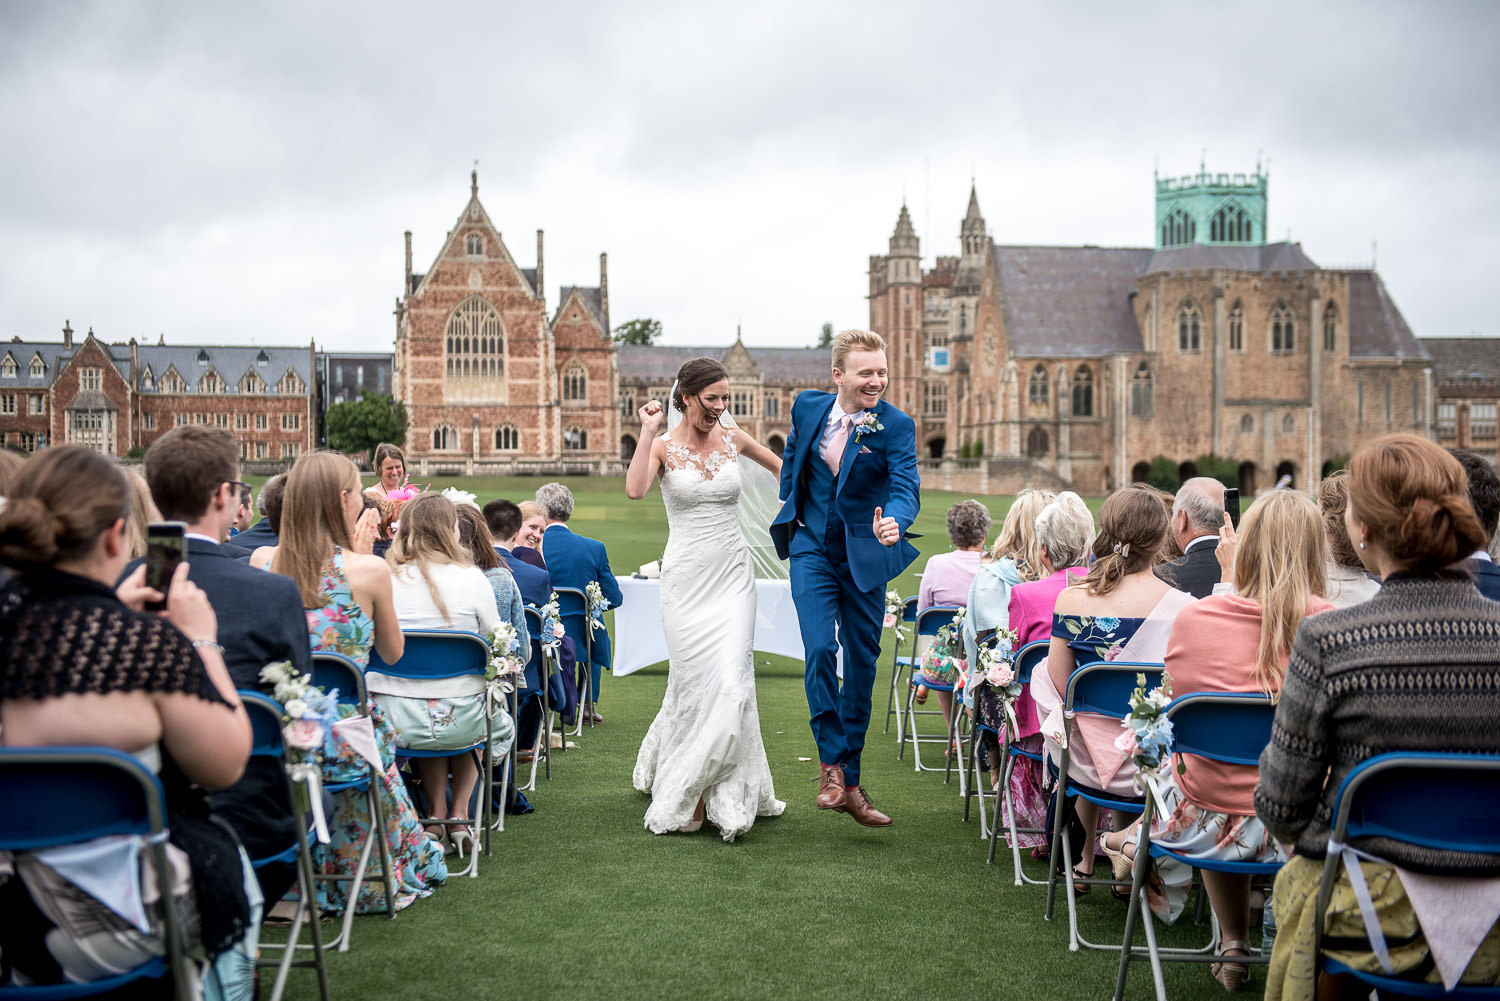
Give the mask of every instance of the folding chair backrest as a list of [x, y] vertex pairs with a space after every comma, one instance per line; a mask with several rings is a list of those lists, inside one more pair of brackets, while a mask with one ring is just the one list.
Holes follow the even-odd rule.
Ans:
[[1044, 639], [1025, 644], [1017, 653], [1014, 662], [1014, 669], [1017, 680], [1024, 685], [1029, 684], [1034, 670], [1047, 656], [1050, 645], [1050, 640]]
[[489, 659], [489, 645], [485, 638], [473, 632], [454, 630], [414, 630], [403, 632], [405, 644], [403, 656], [394, 664], [388, 664], [372, 649], [369, 670], [394, 677], [425, 680], [474, 675], [483, 676]]
[[366, 705], [366, 700], [363, 673], [357, 664], [346, 656], [331, 652], [318, 652], [313, 654], [311, 672], [313, 684], [329, 692], [337, 690], [337, 702], [342, 705]]
[[1374, 756], [1356, 767], [1342, 782], [1336, 802], [1333, 838], [1347, 844], [1364, 837], [1379, 836], [1431, 848], [1500, 856], [1500, 755], [1394, 752]]
[[950, 623], [961, 608], [956, 606], [932, 606], [917, 614], [915, 618], [915, 653], [919, 658], [935, 639], [939, 629]]
[[1275, 709], [1268, 696], [1260, 693], [1234, 693], [1196, 692], [1174, 699], [1165, 711], [1173, 724], [1173, 751], [1231, 764], [1257, 766], [1261, 753], [1269, 742]]
[[239, 694], [252, 728], [252, 757], [284, 758], [284, 747], [282, 729], [282, 706], [274, 700], [260, 693], [241, 690]]
[[565, 618], [581, 617], [586, 615], [588, 606], [587, 599], [584, 591], [576, 588], [556, 586], [552, 590], [557, 596], [560, 614]]
[[1102, 661], [1089, 664], [1074, 671], [1069, 678], [1064, 705], [1076, 712], [1083, 712], [1121, 718], [1129, 713], [1129, 698], [1137, 686], [1137, 674], [1145, 674], [1147, 692], [1160, 685], [1164, 666], [1160, 663]]
[[530, 638], [530, 652], [526, 668], [529, 672], [534, 667], [539, 668], [541, 663], [542, 655], [540, 640], [543, 620], [540, 611], [533, 606], [527, 605], [524, 610], [528, 634]]
[[110, 835], [135, 834], [148, 835], [163, 828], [165, 821], [163, 788], [157, 776], [136, 757], [116, 750], [93, 747], [0, 747], [0, 801], [11, 805], [0, 819], [0, 849], [19, 852], [75, 844]]
[[915, 596], [905, 598], [902, 604], [901, 621], [906, 622], [915, 622], [917, 616], [918, 598]]

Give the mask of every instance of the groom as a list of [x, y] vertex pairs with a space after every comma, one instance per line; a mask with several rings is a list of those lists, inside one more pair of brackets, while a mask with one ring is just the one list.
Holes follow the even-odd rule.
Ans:
[[[781, 471], [780, 496], [783, 504], [770, 529], [779, 557], [790, 559], [790, 577], [806, 658], [805, 684], [821, 766], [817, 807], [845, 812], [865, 826], [889, 826], [892, 819], [873, 807], [860, 784], [860, 757], [871, 712], [871, 697], [880, 647], [886, 584], [914, 561], [918, 551], [903, 537], [920, 509], [914, 421], [880, 398], [888, 382], [884, 338], [869, 331], [844, 331], [833, 340], [832, 372], [837, 394], [805, 391], [796, 398]], [[843, 685], [837, 677], [839, 645], [843, 647]]]

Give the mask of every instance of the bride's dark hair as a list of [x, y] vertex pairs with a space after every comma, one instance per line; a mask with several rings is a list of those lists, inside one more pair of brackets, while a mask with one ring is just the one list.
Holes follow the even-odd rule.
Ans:
[[727, 379], [728, 375], [723, 365], [716, 359], [705, 357], [688, 361], [681, 366], [676, 377], [677, 386], [671, 401], [673, 407], [680, 412], [686, 412], [685, 397], [696, 395], [708, 386], [718, 381]]

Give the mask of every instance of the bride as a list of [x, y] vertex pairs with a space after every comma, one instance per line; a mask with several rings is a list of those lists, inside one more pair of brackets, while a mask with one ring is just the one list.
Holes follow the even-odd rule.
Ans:
[[681, 366], [671, 403], [683, 417], [661, 438], [656, 437], [666, 412], [658, 400], [640, 408], [641, 435], [627, 474], [626, 491], [631, 500], [644, 497], [659, 472], [670, 535], [661, 565], [660, 613], [670, 656], [668, 681], [662, 707], [643, 741], [633, 773], [634, 787], [652, 796], [644, 825], [655, 834], [698, 831], [706, 817], [728, 842], [750, 829], [756, 817], [781, 815], [786, 805], [775, 797], [759, 726], [752, 653], [756, 596], [751, 554], [740, 529], [741, 456], [779, 475], [780, 459], [764, 445], [741, 435], [725, 412], [730, 399], [726, 370], [717, 360], [700, 357]]

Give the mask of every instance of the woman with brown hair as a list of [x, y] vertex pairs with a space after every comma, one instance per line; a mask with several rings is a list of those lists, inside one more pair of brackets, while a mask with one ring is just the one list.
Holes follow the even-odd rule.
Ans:
[[[164, 597], [146, 586], [144, 566], [114, 587], [128, 561], [127, 523], [132, 503], [128, 481], [112, 460], [80, 445], [62, 445], [37, 454], [18, 468], [7, 489], [7, 504], [0, 516], [0, 563], [17, 572], [0, 593], [0, 739], [6, 746], [100, 745], [133, 754], [161, 775], [168, 813], [169, 855], [191, 875], [182, 879], [180, 906], [191, 908], [195, 945], [212, 958], [251, 943], [259, 919], [245, 890], [255, 879], [231, 831], [211, 817], [206, 790], [224, 788], [240, 779], [251, 748], [251, 727], [222, 658], [214, 609], [180, 564], [173, 577], [163, 613], [145, 614], [144, 601]], [[145, 906], [150, 930], [144, 934], [91, 894], [72, 886], [60, 862], [20, 852], [11, 859], [19, 878], [0, 881], [0, 953], [17, 975], [41, 984], [102, 979], [161, 954], [162, 918], [158, 903]], [[95, 874], [111, 873], [119, 885], [142, 884], [134, 856], [118, 838], [93, 842]], [[229, 979], [229, 957], [205, 978], [228, 991], [249, 990], [249, 976], [238, 987]]]
[[406, 480], [406, 463], [403, 451], [396, 445], [389, 443], [379, 443], [374, 451], [373, 464], [377, 478], [376, 482], [366, 489], [366, 493], [383, 500], [390, 491], [400, 488]]
[[[1443, 933], [1443, 921], [1429, 927], [1418, 921], [1405, 883], [1430, 877], [1495, 877], [1494, 855], [1357, 838], [1351, 847], [1380, 857], [1359, 866], [1379, 930], [1366, 929], [1347, 869], [1341, 869], [1327, 913], [1317, 913], [1317, 895], [1336, 797], [1343, 781], [1359, 763], [1389, 750], [1500, 754], [1500, 604], [1481, 595], [1460, 562], [1488, 541], [1469, 499], [1466, 476], [1460, 463], [1437, 444], [1411, 434], [1387, 436], [1355, 452], [1349, 464], [1345, 526], [1364, 565], [1382, 577], [1381, 591], [1363, 603], [1305, 619], [1297, 632], [1254, 798], [1257, 813], [1277, 840], [1295, 844], [1295, 856], [1280, 870], [1273, 893], [1278, 934], [1271, 959], [1266, 998], [1340, 997], [1336, 978], [1319, 985], [1312, 947], [1315, 926], [1322, 924], [1327, 954], [1353, 969], [1376, 972], [1382, 967], [1369, 948], [1352, 945], [1383, 934], [1394, 972], [1432, 981], [1438, 977], [1427, 936]], [[1462, 983], [1500, 984], [1500, 928], [1492, 927], [1468, 964]], [[1452, 879], [1440, 893], [1452, 897]]]
[[[1107, 498], [1099, 513], [1100, 530], [1093, 547], [1095, 559], [1084, 580], [1063, 589], [1056, 600], [1046, 669], [1034, 672], [1032, 686], [1047, 753], [1055, 762], [1061, 758], [1057, 737], [1066, 730], [1070, 744], [1070, 777], [1079, 784], [1125, 798], [1138, 796], [1133, 787], [1134, 766], [1113, 743], [1121, 730], [1116, 719], [1084, 714], [1064, 723], [1061, 703], [1069, 678], [1077, 667], [1100, 661], [1161, 662], [1173, 620], [1194, 599], [1160, 580], [1152, 571], [1168, 528], [1168, 509], [1153, 491], [1126, 488]], [[1083, 831], [1095, 831], [1098, 821], [1098, 807], [1079, 798], [1075, 810]], [[1088, 877], [1093, 872], [1094, 840], [1087, 837], [1077, 874]], [[1126, 819], [1115, 817], [1117, 827]]]
[[1322, 480], [1318, 489], [1317, 502], [1323, 518], [1327, 543], [1330, 553], [1326, 570], [1327, 584], [1325, 595], [1335, 607], [1344, 608], [1367, 600], [1379, 591], [1380, 583], [1365, 570], [1345, 524], [1345, 514], [1348, 504], [1348, 475], [1346, 470], [1340, 470]]

